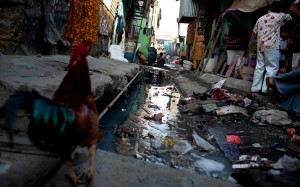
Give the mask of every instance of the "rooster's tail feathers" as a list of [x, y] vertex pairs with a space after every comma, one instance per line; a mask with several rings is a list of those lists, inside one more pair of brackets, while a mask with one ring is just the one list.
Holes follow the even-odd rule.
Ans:
[[72, 125], [75, 120], [75, 115], [73, 111], [61, 105], [51, 102], [52, 101], [38, 99], [34, 101], [34, 105], [32, 115], [33, 113], [33, 118], [36, 123], [37, 124], [41, 124], [45, 125], [51, 123], [56, 128], [58, 127], [61, 133], [63, 133], [65, 129], [68, 125]]
[[4, 106], [0, 107], [0, 117], [5, 117], [9, 139], [10, 143], [13, 143], [13, 132], [14, 128], [15, 114], [18, 109], [24, 109], [33, 115], [31, 120], [34, 120], [35, 124], [42, 125], [53, 124], [54, 127], [59, 128], [60, 133], [63, 133], [65, 129], [68, 125], [72, 125], [75, 120], [75, 115], [73, 111], [46, 98], [42, 96], [35, 91], [19, 91], [13, 95], [8, 98]]

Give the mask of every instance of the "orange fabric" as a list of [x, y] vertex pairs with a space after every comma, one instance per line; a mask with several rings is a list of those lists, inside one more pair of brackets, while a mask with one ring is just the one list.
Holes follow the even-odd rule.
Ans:
[[198, 64], [202, 57], [204, 53], [205, 48], [205, 44], [204, 42], [205, 40], [203, 35], [196, 35], [194, 39], [193, 46], [194, 51], [193, 56], [193, 62], [194, 60], [193, 67], [195, 69], [197, 69]]
[[70, 41], [71, 43], [71, 49], [73, 50], [75, 46], [81, 42], [88, 42], [96, 44], [98, 43], [99, 23], [99, 15], [100, 1], [98, 0], [70, 0], [70, 5], [64, 36], [64, 38]]

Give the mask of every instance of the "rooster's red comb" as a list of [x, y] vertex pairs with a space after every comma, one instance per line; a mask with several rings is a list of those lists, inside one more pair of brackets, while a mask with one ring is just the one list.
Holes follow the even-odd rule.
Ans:
[[71, 61], [69, 65], [70, 68], [76, 64], [78, 62], [83, 61], [81, 60], [85, 59], [89, 52], [88, 51], [88, 47], [86, 43], [79, 43], [74, 49], [72, 53]]

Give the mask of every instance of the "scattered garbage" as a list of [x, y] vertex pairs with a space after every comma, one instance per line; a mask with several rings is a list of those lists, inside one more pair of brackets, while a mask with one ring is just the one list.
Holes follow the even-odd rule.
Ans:
[[181, 141], [176, 142], [173, 147], [173, 150], [177, 152], [179, 155], [183, 155], [190, 151], [192, 148], [193, 150], [193, 148], [189, 142], [185, 140], [179, 140]]
[[183, 60], [183, 68], [186, 70], [191, 70], [193, 63], [189, 61], [185, 60]]
[[217, 105], [215, 104], [204, 104], [206, 105], [202, 105], [202, 107], [204, 111], [204, 112], [208, 113], [218, 109]]
[[290, 119], [283, 119], [279, 121], [279, 124], [282, 126], [284, 126], [292, 124], [292, 120]]
[[211, 86], [211, 91], [215, 89], [219, 89], [222, 88], [226, 80], [227, 79], [224, 79], [220, 80], [220, 81], [216, 83]]
[[211, 141], [214, 140], [214, 135], [212, 135], [208, 137], [207, 140]]
[[226, 141], [229, 143], [240, 144], [240, 137], [237, 135], [226, 135]]
[[239, 103], [245, 105], [243, 104], [244, 102], [244, 97], [240, 95], [232, 94], [227, 90], [225, 89], [214, 89], [212, 92], [212, 99], [217, 100], [224, 100], [228, 102], [238, 103], [239, 105]]
[[129, 139], [127, 138], [119, 138], [119, 142], [123, 143], [124, 144], [128, 143]]
[[258, 155], [252, 155], [254, 156], [246, 155], [242, 155], [240, 156], [239, 157], [238, 162], [252, 161], [253, 162], [261, 162], [261, 157]]
[[161, 113], [157, 113], [159, 114], [155, 114], [151, 116], [146, 115], [148, 116], [144, 116], [145, 119], [148, 119], [156, 121], [161, 121], [163, 116], [163, 114]]
[[247, 107], [251, 105], [252, 101], [253, 100], [251, 100], [246, 97], [245, 99], [244, 97], [244, 107]]
[[196, 144], [198, 146], [208, 151], [213, 151], [217, 149], [212, 145], [199, 136], [197, 134], [194, 130], [192, 135], [194, 140], [194, 141]]
[[193, 160], [192, 160], [189, 158], [183, 155], [181, 155], [174, 157], [171, 161], [171, 163], [174, 168], [178, 168], [188, 170], [193, 171], [195, 166]]
[[291, 134], [291, 136], [295, 134], [295, 132], [296, 132], [294, 128], [287, 128], [286, 131], [290, 136]]
[[125, 57], [124, 59], [124, 54], [120, 46], [121, 45], [110, 45], [108, 52], [109, 50], [109, 57], [112, 59], [124, 62], [128, 62], [128, 61]]
[[157, 137], [151, 140], [151, 147], [155, 149], [160, 149], [162, 145], [163, 139], [158, 137]]
[[238, 164], [233, 164], [232, 167], [234, 169], [245, 169], [249, 168], [258, 167], [260, 166], [260, 164], [252, 162], [248, 163]]
[[265, 122], [269, 124], [280, 125], [288, 125], [292, 123], [292, 120], [288, 119], [288, 113], [284, 111], [271, 109], [269, 110], [262, 110], [256, 111], [253, 115], [251, 119], [252, 122], [256, 124], [260, 122], [262, 123], [266, 123]]
[[291, 172], [295, 171], [300, 168], [300, 162], [297, 158], [291, 157], [287, 155], [285, 155], [279, 159], [276, 163], [271, 164], [271, 166], [275, 169], [284, 169], [286, 171]]
[[255, 143], [251, 145], [254, 147], [257, 148], [262, 148], [263, 146], [258, 143]]
[[295, 121], [294, 123], [293, 121], [293, 126], [298, 127], [300, 126], [300, 122], [299, 121]]
[[171, 137], [167, 136], [162, 142], [162, 146], [163, 145], [168, 148], [172, 148], [173, 147], [175, 143], [176, 143], [178, 142]]
[[286, 152], [295, 153], [300, 155], [300, 153], [296, 150], [292, 149], [292, 148], [285, 145], [281, 143], [275, 143], [271, 145], [272, 148], [278, 151], [286, 153]]
[[196, 169], [197, 167], [200, 171], [205, 172], [206, 172], [208, 176], [210, 172], [217, 171], [223, 171], [225, 167], [224, 164], [221, 163], [213, 160], [202, 157], [197, 157], [200, 158], [200, 159], [195, 162]]
[[272, 169], [270, 170], [268, 170], [268, 174], [275, 175], [280, 175], [281, 173], [281, 171]]
[[137, 159], [142, 160], [143, 158], [143, 156], [141, 154], [137, 153], [133, 156]]
[[201, 101], [207, 100], [208, 95], [204, 93], [197, 93], [193, 92], [193, 96], [197, 99], [203, 100]]
[[292, 139], [290, 140], [293, 142], [300, 142], [300, 136], [298, 135], [293, 135]]
[[196, 102], [187, 104], [184, 106], [180, 108], [180, 112], [183, 113], [201, 113], [199, 112], [203, 109], [201, 109], [201, 105], [200, 105]]
[[244, 108], [238, 106], [232, 105], [228, 105], [226, 106], [220, 107], [217, 111], [216, 109], [216, 114], [219, 116], [230, 114], [239, 113], [246, 115], [244, 116], [249, 116], [247, 110]]

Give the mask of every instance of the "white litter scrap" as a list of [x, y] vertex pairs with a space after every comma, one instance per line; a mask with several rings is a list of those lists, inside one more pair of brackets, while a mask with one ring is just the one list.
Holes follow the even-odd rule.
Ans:
[[263, 146], [258, 143], [255, 143], [251, 145], [254, 147], [257, 148], [262, 148]]
[[260, 162], [261, 161], [261, 157], [258, 155], [251, 155], [253, 156], [249, 155], [240, 155], [238, 160], [239, 162], [248, 161]]
[[189, 61], [185, 60], [183, 60], [183, 68], [187, 70], [191, 70], [193, 63]]
[[256, 167], [259, 167], [260, 165], [256, 163], [252, 162], [248, 163], [238, 164], [233, 164], [232, 167], [234, 169], [244, 169]]
[[247, 110], [244, 108], [238, 106], [232, 105], [229, 105], [221, 107], [217, 110], [216, 109], [216, 114], [219, 116], [227, 115], [228, 114], [241, 113], [245, 115], [245, 116], [249, 116]]
[[120, 46], [121, 45], [111, 45], [109, 48], [109, 55], [110, 59], [112, 59], [124, 62], [128, 62], [129, 61], [125, 58], [124, 57], [124, 53]]
[[211, 93], [214, 89], [218, 89], [222, 88], [226, 80], [227, 79], [221, 79], [220, 81], [212, 85], [211, 86], [209, 89], [208, 93], [211, 94]]
[[227, 79], [224, 79], [220, 80], [220, 81], [216, 83], [211, 86], [211, 90], [218, 89], [222, 88], [226, 80]]
[[251, 100], [246, 97], [245, 99], [244, 97], [244, 107], [250, 106], [252, 102], [252, 100]]
[[298, 170], [300, 167], [300, 161], [296, 158], [285, 155], [283, 157], [279, 159], [276, 163], [270, 165], [275, 169], [284, 169], [285, 171], [292, 172]]
[[288, 113], [284, 111], [271, 109], [269, 110], [260, 110], [255, 112], [252, 117], [251, 120], [253, 123], [257, 123], [262, 122], [262, 123], [267, 122], [268, 124], [279, 125], [287, 125], [292, 124], [292, 120], [288, 118]]
[[200, 159], [195, 162], [195, 166], [200, 170], [207, 173], [209, 175], [210, 172], [216, 171], [220, 171], [220, 172], [224, 170], [225, 167], [224, 164], [221, 163], [213, 160], [202, 157]]
[[201, 147], [206, 150], [211, 151], [217, 150], [216, 149], [216, 148], [205, 140], [198, 135], [197, 134], [194, 130], [192, 135], [197, 146]]
[[173, 148], [178, 154], [183, 155], [190, 151], [193, 148], [189, 142], [185, 140], [181, 140], [177, 142], [173, 147]]

